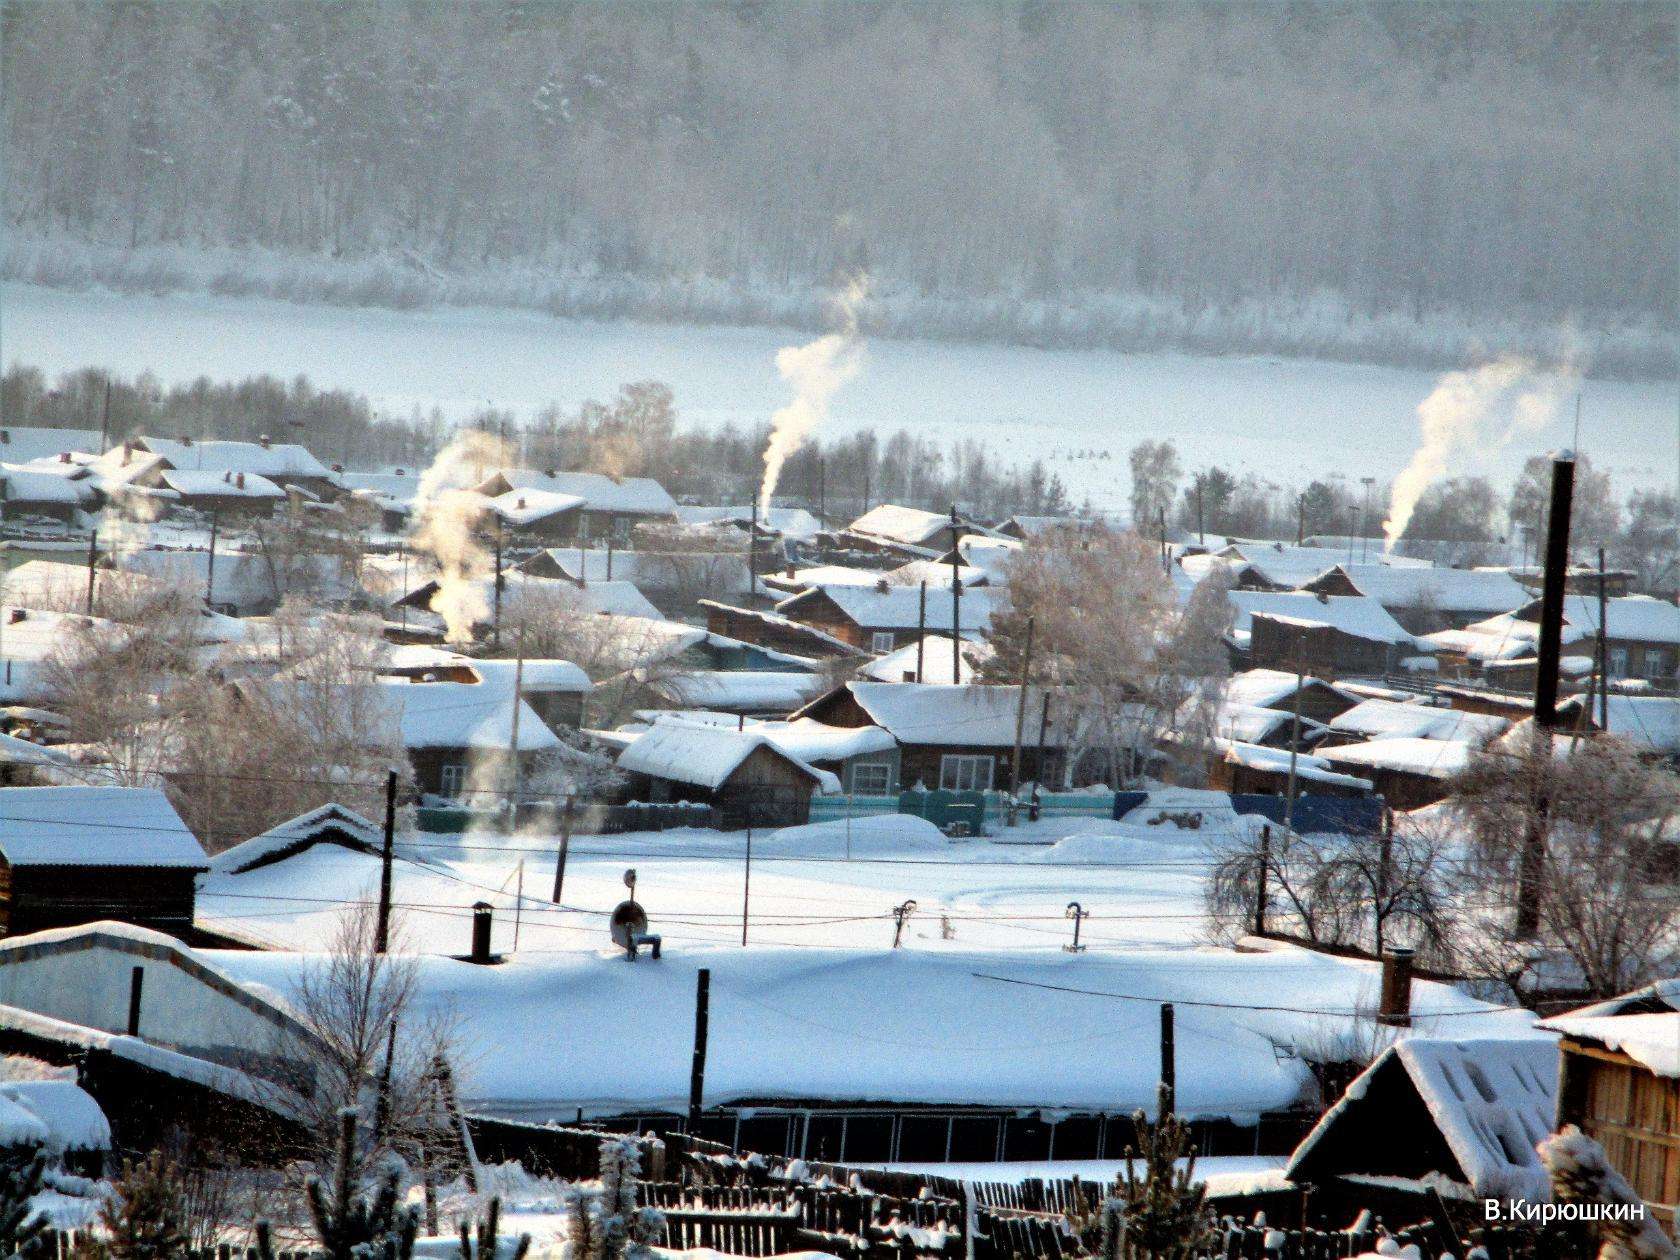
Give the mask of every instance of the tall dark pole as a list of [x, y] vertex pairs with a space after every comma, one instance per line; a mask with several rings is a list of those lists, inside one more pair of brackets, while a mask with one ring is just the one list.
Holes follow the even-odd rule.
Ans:
[[920, 584], [919, 594], [916, 666], [916, 683], [922, 683], [926, 681], [924, 669], [926, 621], [926, 604], [927, 584], [924, 579]]
[[1205, 546], [1205, 526], [1204, 501], [1205, 475], [1198, 475], [1196, 483], [1197, 523], [1199, 545]]
[[569, 852], [569, 843], [572, 824], [573, 796], [567, 795], [562, 808], [560, 845], [558, 850], [552, 901], [557, 907], [562, 901], [564, 881]]
[[101, 454], [109, 446], [109, 426], [111, 395], [111, 378], [108, 370], [106, 371], [104, 385], [104, 398], [101, 423]]
[[688, 1130], [692, 1135], [698, 1126], [701, 1113], [708, 1037], [710, 969], [701, 967], [697, 973], [695, 1028], [692, 1060], [688, 1120]]
[[1160, 1010], [1160, 1069], [1161, 1115], [1156, 1118], [1158, 1122], [1168, 1116], [1176, 1113], [1176, 1074], [1175, 1051], [1174, 1008], [1171, 1003], [1162, 1003]]
[[1608, 689], [1609, 683], [1607, 641], [1607, 598], [1605, 556], [1605, 549], [1601, 546], [1597, 552], [1598, 566], [1597, 600], [1598, 610], [1597, 650], [1600, 682], [1599, 689], [1599, 725], [1601, 730], [1608, 734]]
[[214, 575], [219, 523], [219, 509], [212, 509], [210, 529], [209, 549], [207, 559], [207, 576], [205, 600], [207, 607], [213, 608]]
[[1037, 742], [1037, 753], [1038, 774], [1035, 780], [1035, 802], [1042, 788], [1045, 763], [1045, 751], [1050, 701], [1050, 692], [1046, 688], [1041, 699], [1041, 711]]
[[748, 590], [749, 602], [756, 589], [757, 569], [756, 565], [758, 526], [758, 499], [755, 494], [751, 499], [748, 557], [748, 573], [749, 581]]
[[391, 910], [397, 782], [397, 772], [393, 767], [387, 774], [384, 828], [381, 858], [380, 894], [378, 907], [375, 950], [378, 954], [388, 953]]
[[1170, 572], [1170, 555], [1166, 533], [1165, 506], [1158, 508], [1158, 523], [1160, 556], [1163, 572]]
[[1305, 495], [1301, 493], [1298, 497], [1297, 512], [1297, 546], [1303, 545], [1304, 541], [1305, 519]]
[[1515, 934], [1522, 939], [1533, 938], [1539, 931], [1540, 887], [1544, 876], [1546, 835], [1549, 811], [1549, 794], [1546, 780], [1551, 758], [1550, 740], [1556, 724], [1564, 596], [1567, 578], [1569, 536], [1575, 466], [1572, 452], [1555, 457], [1546, 533], [1533, 718], [1537, 740], [1535, 792], [1519, 862]]
[[[1010, 796], [1013, 801], [1018, 795], [1020, 779], [1020, 766], [1028, 684], [1029, 680], [1033, 638], [1035, 622], [1033, 617], [1028, 617], [1018, 693], [1011, 773]], [[1015, 817], [1012, 811], [1010, 817]]]
[[819, 452], [818, 459], [818, 487], [819, 509], [818, 514], [819, 524], [826, 524], [826, 456]]
[[950, 526], [952, 545], [952, 637], [953, 641], [952, 684], [960, 684], [961, 652], [961, 620], [960, 613], [962, 586], [960, 574], [960, 558], [958, 553], [959, 527], [958, 515], [954, 503], [950, 509]]
[[90, 617], [94, 616], [95, 594], [95, 582], [98, 533], [96, 529], [91, 531], [87, 562], [86, 616]]
[[[752, 826], [746, 827], [743, 896], [742, 925], [741, 943], [744, 948], [748, 943], [748, 934], [750, 899], [750, 883], [752, 848]], [[748, 809], [752, 808], [749, 802]]]
[[494, 558], [494, 599], [492, 634], [494, 646], [499, 649], [503, 590], [503, 528], [498, 519], [495, 541]]

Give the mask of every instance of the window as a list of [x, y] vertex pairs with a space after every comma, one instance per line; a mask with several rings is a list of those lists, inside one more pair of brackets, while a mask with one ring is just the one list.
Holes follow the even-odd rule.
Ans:
[[890, 763], [885, 761], [859, 761], [852, 764], [851, 771], [851, 792], [860, 795], [888, 795], [891, 790], [892, 767]]
[[887, 654], [895, 649], [895, 634], [891, 631], [875, 631], [872, 633], [871, 650], [877, 654]]
[[464, 782], [465, 768], [461, 763], [449, 763], [442, 766], [440, 770], [440, 795], [452, 799], [459, 797]]
[[940, 785], [941, 790], [974, 791], [989, 790], [992, 784], [994, 758], [989, 755], [944, 755], [941, 760]]
[[1628, 677], [1629, 661], [1629, 649], [1625, 646], [1611, 646], [1609, 650], [1609, 675], [1613, 678], [1624, 678]]

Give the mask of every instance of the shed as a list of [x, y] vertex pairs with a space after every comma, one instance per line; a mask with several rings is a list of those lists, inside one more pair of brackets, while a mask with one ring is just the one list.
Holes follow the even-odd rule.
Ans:
[[811, 795], [817, 790], [838, 791], [836, 779], [789, 755], [760, 733], [674, 721], [657, 722], [620, 752], [617, 765], [629, 775], [629, 798], [653, 802], [698, 801], [714, 805], [719, 826], [726, 828], [795, 826], [808, 821]]
[[1468, 765], [1472, 746], [1468, 740], [1391, 737], [1334, 747], [1318, 747], [1316, 754], [1336, 770], [1369, 779], [1378, 793], [1396, 810], [1407, 810], [1437, 802], [1447, 795], [1449, 781]]
[[1456, 1040], [1433, 1037], [1410, 1037], [1391, 1044], [1346, 1090], [1296, 1149], [1284, 1174], [1294, 1184], [1310, 1184], [1338, 1199], [1363, 1207], [1383, 1192], [1427, 1203], [1432, 1190], [1460, 1200], [1491, 1198], [1542, 1200], [1549, 1198], [1549, 1180], [1535, 1148], [1554, 1126], [1558, 1062], [1558, 1044], [1548, 1036]]
[[209, 868], [205, 851], [160, 790], [147, 788], [61, 786], [0, 788], [0, 934], [9, 936], [115, 918], [184, 938], [193, 928], [195, 876]]

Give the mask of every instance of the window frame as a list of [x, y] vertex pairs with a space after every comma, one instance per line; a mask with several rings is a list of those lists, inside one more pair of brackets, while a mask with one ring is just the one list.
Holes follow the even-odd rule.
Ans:
[[[946, 791], [991, 791], [996, 771], [996, 756], [991, 754], [948, 754], [941, 755], [939, 781], [939, 789]], [[984, 765], [984, 782], [978, 771]], [[964, 786], [964, 778], [970, 781]]]
[[[876, 630], [871, 632], [871, 652], [880, 655], [884, 655], [896, 649], [896, 633], [890, 630]], [[885, 646], [882, 645], [885, 639]]]

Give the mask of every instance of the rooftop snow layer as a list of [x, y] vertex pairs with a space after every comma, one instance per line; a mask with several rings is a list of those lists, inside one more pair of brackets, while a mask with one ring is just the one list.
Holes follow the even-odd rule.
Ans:
[[1492, 615], [1516, 609], [1529, 601], [1530, 593], [1505, 570], [1425, 568], [1377, 564], [1338, 564], [1339, 568], [1362, 594], [1372, 597], [1386, 608], [1429, 607], [1451, 613]]
[[[1252, 669], [1233, 674], [1226, 683], [1225, 698], [1229, 702], [1268, 708], [1273, 708], [1294, 694], [1297, 684], [1297, 676], [1292, 672], [1270, 669]], [[1303, 684], [1310, 689], [1315, 686], [1338, 690], [1336, 685], [1308, 676]]]
[[1233, 630], [1240, 632], [1251, 631], [1253, 615], [1259, 614], [1279, 619], [1314, 625], [1327, 625], [1353, 637], [1391, 644], [1410, 644], [1415, 641], [1381, 604], [1367, 596], [1322, 596], [1292, 591], [1276, 592], [1233, 590], [1228, 595], [1236, 614]]
[[161, 790], [146, 788], [63, 786], [0, 788], [0, 852], [11, 866], [121, 866], [207, 869], [206, 853]]
[[[912, 683], [886, 683], [855, 681], [846, 684], [855, 700], [875, 724], [890, 732], [901, 744], [959, 745], [983, 747], [1013, 746], [1021, 692], [1018, 687], [1005, 685]], [[1028, 687], [1025, 711], [1028, 715], [1038, 714], [1042, 703], [1042, 688]]]
[[834, 779], [782, 751], [757, 731], [741, 731], [684, 722], [657, 722], [621, 752], [616, 762], [621, 770], [716, 790], [760, 747], [769, 747], [825, 787]]
[[[889, 586], [884, 592], [873, 586], [838, 585], [821, 587], [787, 598], [776, 605], [777, 612], [797, 612], [795, 601], [811, 599], [818, 590], [836, 605], [853, 622], [866, 629], [912, 630], [922, 622], [920, 586]], [[994, 605], [1000, 601], [1000, 596], [987, 587], [972, 591], [964, 590], [960, 597], [960, 632], [965, 635], [982, 633], [990, 622]], [[930, 587], [926, 591], [925, 623], [929, 630], [950, 630], [953, 622], [953, 593], [949, 587]]]
[[1334, 718], [1329, 725], [1332, 730], [1361, 735], [1372, 739], [1382, 737], [1411, 737], [1435, 740], [1463, 740], [1479, 742], [1503, 733], [1511, 724], [1505, 717], [1383, 699], [1368, 699]]
[[0, 1095], [35, 1116], [44, 1128], [44, 1143], [49, 1150], [56, 1152], [85, 1150], [106, 1151], [112, 1148], [112, 1135], [108, 1120], [97, 1102], [71, 1079], [43, 1079], [0, 1083]]
[[1347, 766], [1404, 772], [1439, 779], [1447, 779], [1462, 771], [1468, 764], [1472, 744], [1464, 740], [1406, 737], [1372, 739], [1366, 742], [1318, 749], [1316, 754], [1337, 767]]
[[488, 503], [489, 510], [508, 524], [517, 526], [526, 525], [583, 507], [587, 502], [582, 496], [541, 489], [515, 489], [490, 499]]
[[[953, 664], [952, 639], [947, 635], [929, 633], [925, 636], [919, 649], [915, 641], [860, 666], [857, 672], [861, 678], [880, 682], [929, 681], [951, 681]], [[976, 681], [977, 665], [990, 657], [994, 652], [989, 644], [964, 640], [962, 645], [959, 681], [965, 683]], [[919, 656], [921, 661], [921, 679], [915, 679]]]
[[147, 436], [135, 440], [135, 447], [165, 458], [174, 469], [184, 471], [256, 473], [266, 477], [287, 477], [333, 478], [333, 472], [302, 445], [290, 443], [268, 443], [228, 440], [192, 440], [185, 442], [173, 439]]
[[0, 458], [13, 463], [23, 463], [36, 460], [54, 459], [67, 452], [90, 452], [98, 449], [101, 439], [100, 431], [96, 429], [49, 428], [25, 426], [0, 426]]
[[578, 497], [589, 511], [639, 515], [675, 516], [676, 503], [660, 483], [650, 478], [630, 477], [619, 479], [593, 472], [507, 468], [499, 470], [476, 488], [483, 492], [500, 482], [513, 491], [542, 491]]
[[949, 515], [890, 504], [879, 504], [854, 520], [848, 527], [850, 531], [915, 546], [921, 546], [939, 542], [941, 532], [951, 529], [951, 520]]
[[[1302, 1045], [1369, 1018], [1363, 1007], [1377, 987], [1379, 965], [1289, 949], [1255, 953], [1204, 950], [1091, 953], [673, 946], [668, 939], [663, 961], [631, 963], [619, 951], [513, 956], [500, 967], [482, 967], [436, 955], [417, 958], [416, 1028], [429, 1012], [453, 1011], [462, 1049], [461, 1093], [472, 1109], [541, 1120], [651, 1108], [682, 1110], [688, 1100], [696, 968], [711, 969], [712, 1018], [704, 1100], [709, 1106], [746, 1099], [965, 1104], [1127, 1113], [1156, 1106], [1159, 1003], [1177, 1000], [1177, 1106], [1185, 1116], [1246, 1118], [1295, 1104], [1312, 1086], [1302, 1060], [1278, 1054], [1277, 1045]], [[1412, 1007], [1421, 1033], [1440, 1031], [1430, 1012], [1482, 1011], [1446, 1021], [1456, 1036], [1519, 1035], [1533, 1016], [1487, 1007], [1445, 985], [1418, 980]], [[313, 956], [229, 950], [210, 954], [221, 970], [289, 994]], [[556, 1027], [591, 1030], [587, 1038], [538, 1035]]]
[[191, 470], [167, 470], [162, 475], [163, 485], [185, 497], [237, 497], [276, 500], [285, 497], [285, 491], [266, 477], [253, 473], [218, 472]]

